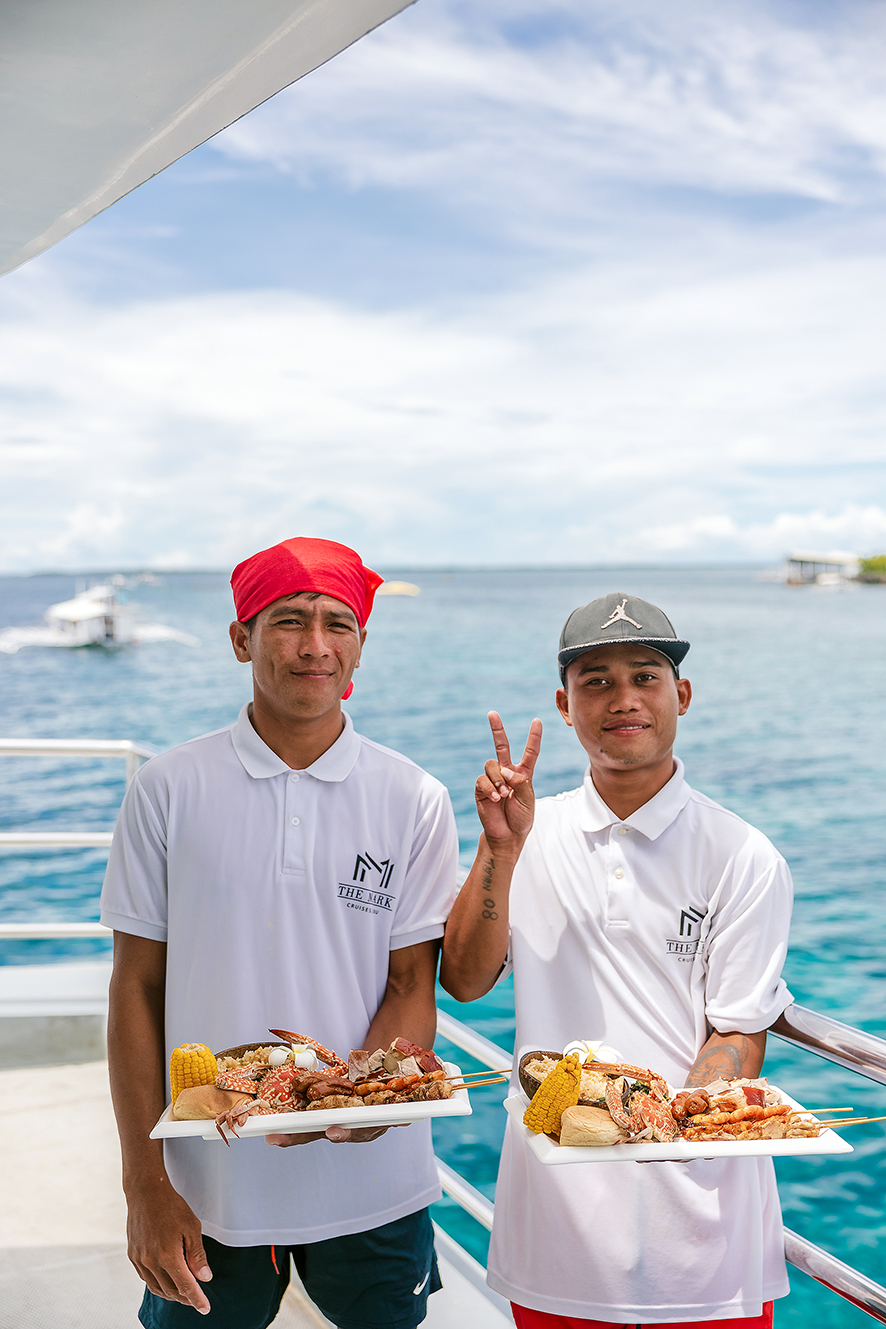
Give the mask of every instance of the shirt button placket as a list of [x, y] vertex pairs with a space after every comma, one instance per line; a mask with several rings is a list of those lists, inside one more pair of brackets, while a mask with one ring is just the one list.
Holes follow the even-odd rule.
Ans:
[[608, 903], [607, 920], [610, 925], [623, 926], [629, 924], [629, 916], [627, 896], [628, 888], [626, 880], [626, 870], [621, 840], [627, 833], [626, 827], [621, 826], [611, 828], [609, 845], [610, 859], [610, 875], [608, 885]]
[[305, 831], [300, 814], [303, 809], [302, 791], [308, 787], [302, 783], [300, 773], [292, 771], [286, 782], [284, 850], [283, 872], [301, 874], [306, 871], [305, 848]]

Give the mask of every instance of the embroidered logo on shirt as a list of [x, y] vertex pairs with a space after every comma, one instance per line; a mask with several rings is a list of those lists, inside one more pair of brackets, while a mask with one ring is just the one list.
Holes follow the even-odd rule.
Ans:
[[352, 907], [367, 912], [378, 913], [380, 909], [391, 911], [395, 898], [388, 889], [395, 864], [391, 859], [376, 860], [366, 851], [357, 854], [351, 881], [347, 883], [338, 883], [338, 897]]
[[692, 936], [693, 927], [699, 928], [705, 915], [692, 907], [680, 911], [679, 937], [666, 940], [667, 952], [683, 958], [692, 958], [698, 953], [700, 946], [700, 935]]
[[624, 621], [632, 625], [639, 630], [643, 626], [629, 617], [625, 611], [626, 599], [625, 597], [615, 609], [608, 620], [602, 624], [600, 630], [610, 627], [619, 621]]

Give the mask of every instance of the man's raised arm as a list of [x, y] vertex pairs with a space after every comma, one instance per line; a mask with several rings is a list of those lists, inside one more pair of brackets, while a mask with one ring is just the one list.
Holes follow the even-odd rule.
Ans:
[[108, 1047], [111, 1090], [123, 1158], [123, 1186], [127, 1201], [129, 1258], [150, 1290], [158, 1296], [190, 1306], [206, 1315], [211, 1307], [198, 1282], [212, 1278], [202, 1241], [200, 1222], [182, 1197], [173, 1189], [165, 1169], [162, 1142], [149, 1140], [150, 1132], [164, 1108], [166, 1097], [166, 1067], [164, 1027], [166, 944], [116, 931], [114, 935], [114, 963], [109, 993]]
[[512, 765], [508, 739], [499, 714], [490, 711], [489, 720], [496, 752], [496, 759], [488, 761], [475, 786], [475, 801], [483, 829], [475, 862], [457, 898], [446, 925], [440, 975], [441, 985], [460, 1002], [479, 998], [492, 988], [505, 962], [509, 944], [509, 892], [514, 868], [533, 823], [534, 805], [532, 777], [540, 749], [542, 729], [541, 720], [533, 719], [520, 764]]

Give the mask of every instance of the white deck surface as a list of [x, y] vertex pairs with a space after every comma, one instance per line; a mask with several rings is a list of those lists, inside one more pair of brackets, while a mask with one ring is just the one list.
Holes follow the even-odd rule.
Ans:
[[[120, 1181], [119, 1151], [108, 1089], [106, 1062], [0, 1070], [0, 1091], [4, 1127], [0, 1136], [0, 1174], [4, 1198], [0, 1207], [0, 1329], [139, 1329], [137, 1315], [143, 1288], [125, 1255], [125, 1206]], [[480, 1278], [480, 1268], [458, 1256], [444, 1237], [439, 1242], [444, 1290], [429, 1299], [426, 1323], [429, 1329], [502, 1329], [513, 1322], [477, 1291], [470, 1278]], [[291, 1285], [275, 1323], [280, 1329], [312, 1329], [330, 1324], [296, 1286]], [[447, 1255], [460, 1261], [456, 1269]]]

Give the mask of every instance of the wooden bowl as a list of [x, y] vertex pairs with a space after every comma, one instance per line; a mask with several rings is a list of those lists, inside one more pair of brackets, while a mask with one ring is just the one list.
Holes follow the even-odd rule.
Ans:
[[[519, 1069], [520, 1084], [527, 1096], [531, 1100], [542, 1081], [528, 1074], [524, 1068], [524, 1064], [536, 1058], [543, 1057], [548, 1057], [560, 1062], [562, 1054], [551, 1051], [538, 1050], [526, 1053], [520, 1060]], [[603, 1100], [580, 1097], [578, 1103], [583, 1106], [597, 1106], [602, 1104]]]
[[290, 1050], [290, 1044], [281, 1042], [274, 1040], [267, 1040], [238, 1046], [222, 1050], [214, 1054], [217, 1060], [224, 1057], [238, 1058], [242, 1057], [246, 1052], [257, 1050], [264, 1047], [284, 1047]]
[[527, 1073], [524, 1066], [531, 1060], [542, 1057], [552, 1058], [556, 1062], [560, 1061], [562, 1053], [551, 1051], [537, 1050], [528, 1052], [521, 1057], [518, 1068], [519, 1080], [525, 1094], [531, 1100], [539, 1087], [542, 1081]]

